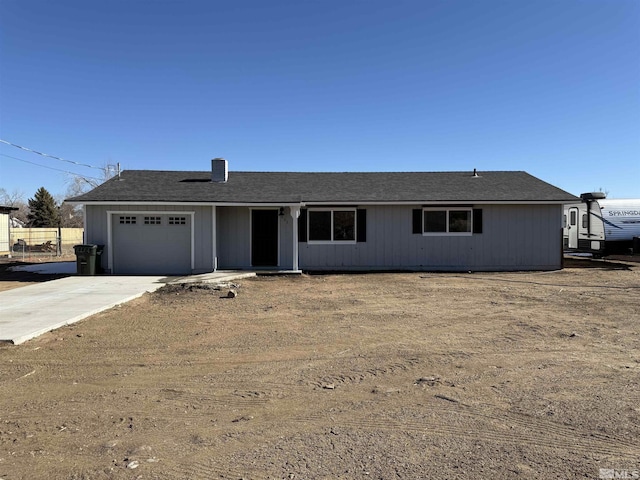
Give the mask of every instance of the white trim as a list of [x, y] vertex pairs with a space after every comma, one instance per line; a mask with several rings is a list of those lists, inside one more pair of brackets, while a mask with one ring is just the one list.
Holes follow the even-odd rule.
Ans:
[[227, 202], [194, 202], [172, 201], [127, 201], [123, 202], [119, 201], [64, 201], [67, 203], [77, 205], [106, 206], [104, 205], [117, 206], [186, 206], [190, 207], [201, 206], [228, 206], [233, 207], [240, 206], [244, 207], [269, 208], [275, 208], [291, 206], [304, 206], [304, 202]]
[[421, 206], [425, 205], [434, 206], [447, 206], [492, 205], [564, 205], [571, 202], [565, 201], [517, 201], [477, 200], [455, 201], [440, 201], [426, 200], [404, 201], [359, 201], [356, 200], [347, 202], [304, 202], [299, 205], [309, 208], [328, 206], [332, 207], [348, 206], [349, 207], [370, 205], [373, 206], [379, 205], [386, 206]]
[[575, 203], [579, 199], [573, 200], [569, 199], [563, 200], [545, 201], [541, 200], [527, 201], [474, 200], [473, 199], [462, 201], [449, 201], [419, 200], [409, 201], [363, 201], [359, 200], [347, 201], [303, 202], [284, 203], [238, 202], [186, 202], [174, 201], [133, 202], [105, 201], [89, 201], [85, 202], [77, 201], [65, 201], [65, 203], [76, 205], [89, 205], [102, 206], [106, 205], [121, 206], [146, 206], [150, 205], [157, 206], [163, 205], [182, 206], [224, 206], [235, 207], [239, 206], [246, 207], [295, 207], [334, 206], [387, 205], [391, 206], [395, 205], [399, 206], [410, 205], [470, 205], [468, 204], [481, 205], [563, 205], [571, 203]]
[[[357, 243], [357, 211], [356, 207], [344, 208], [337, 207], [339, 208], [309, 208], [307, 211], [307, 243], [319, 245], [321, 244], [330, 245], [352, 245]], [[333, 211], [352, 211], [354, 214], [354, 240], [333, 240], [334, 230], [334, 218]], [[331, 212], [331, 220], [330, 229], [332, 240], [311, 240], [310, 235], [310, 217], [312, 212], [324, 212], [327, 211]]]
[[274, 266], [280, 266], [281, 263], [280, 258], [280, 231], [281, 227], [280, 222], [279, 208], [265, 207], [249, 207], [250, 212], [249, 219], [249, 262], [252, 268], [262, 268], [259, 266], [255, 267], [253, 264], [253, 251], [252, 247], [253, 243], [252, 228], [252, 215], [254, 210], [276, 211], [277, 217], [277, 236], [278, 234], [277, 243], [277, 265]]
[[298, 223], [298, 219], [300, 215], [300, 207], [290, 207], [290, 214], [293, 220], [293, 253], [292, 251], [293, 258], [293, 262], [292, 267], [294, 271], [299, 271], [299, 238]]
[[87, 210], [86, 205], [83, 205], [83, 243], [85, 244], [87, 243], [88, 235], [88, 230], [87, 225], [88, 227], [87, 216]]
[[112, 228], [113, 215], [127, 214], [136, 215], [152, 214], [167, 215], [188, 215], [191, 217], [190, 222], [190, 234], [191, 238], [190, 245], [191, 250], [190, 254], [191, 268], [192, 272], [195, 268], [195, 211], [164, 211], [142, 210], [107, 210], [107, 246], [108, 252], [107, 259], [107, 269], [113, 274], [113, 226]]
[[212, 267], [214, 272], [217, 271], [217, 264], [218, 266], [217, 257], [217, 209], [214, 204], [212, 207]]

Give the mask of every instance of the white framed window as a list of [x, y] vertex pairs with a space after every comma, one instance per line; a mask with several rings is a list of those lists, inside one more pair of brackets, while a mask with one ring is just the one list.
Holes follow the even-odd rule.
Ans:
[[157, 216], [145, 216], [144, 219], [144, 224], [147, 225], [161, 225], [161, 217]]
[[356, 208], [338, 208], [334, 209], [308, 209], [308, 234], [307, 238], [309, 243], [338, 243], [342, 244], [351, 243], [356, 243]]
[[444, 235], [461, 236], [472, 235], [473, 229], [472, 223], [473, 221], [473, 210], [470, 208], [423, 208], [423, 235], [428, 236], [440, 236]]
[[136, 216], [120, 216], [119, 219], [119, 223], [122, 224], [136, 224], [137, 218]]
[[169, 216], [168, 221], [169, 225], [186, 225], [186, 217], [182, 216]]
[[577, 223], [577, 213], [575, 210], [571, 210], [570, 213], [570, 224], [571, 226], [575, 226]]

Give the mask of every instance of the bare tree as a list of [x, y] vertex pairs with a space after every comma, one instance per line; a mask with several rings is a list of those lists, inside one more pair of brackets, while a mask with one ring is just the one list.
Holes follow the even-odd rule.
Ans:
[[10, 215], [26, 224], [28, 221], [29, 208], [25, 196], [24, 192], [16, 189], [9, 193], [6, 189], [0, 187], [0, 205], [17, 208], [19, 208]]
[[[78, 196], [91, 190], [113, 177], [118, 173], [119, 165], [104, 164], [95, 177], [85, 176], [77, 174], [69, 175], [67, 183], [66, 198]], [[81, 207], [69, 204], [65, 202], [63, 197], [60, 202], [60, 208], [63, 227], [83, 227], [83, 212]]]
[[69, 174], [67, 185], [68, 185], [66, 193], [67, 197], [72, 197], [80, 195], [89, 191], [95, 188], [111, 178], [118, 173], [119, 165], [108, 164], [104, 164], [97, 173], [95, 177], [76, 174]]
[[53, 196], [59, 206], [61, 225], [64, 228], [82, 228], [84, 225], [82, 208], [68, 203], [63, 202], [66, 196], [61, 194]]

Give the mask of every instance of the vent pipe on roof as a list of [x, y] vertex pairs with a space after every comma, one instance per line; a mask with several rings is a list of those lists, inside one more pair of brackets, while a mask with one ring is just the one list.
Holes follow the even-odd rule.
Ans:
[[211, 160], [212, 168], [212, 182], [225, 183], [228, 179], [228, 163], [226, 159], [220, 158], [215, 158]]
[[477, 169], [475, 168], [474, 167], [473, 174], [472, 176], [475, 177], [479, 177], [478, 172], [477, 174]]

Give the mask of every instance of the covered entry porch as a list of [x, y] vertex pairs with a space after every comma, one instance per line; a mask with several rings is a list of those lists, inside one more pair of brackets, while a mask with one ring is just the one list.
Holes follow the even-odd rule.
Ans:
[[299, 237], [298, 226], [298, 218], [300, 214], [300, 205], [261, 205], [213, 205], [212, 210], [214, 271], [238, 269], [299, 271], [298, 241]]

